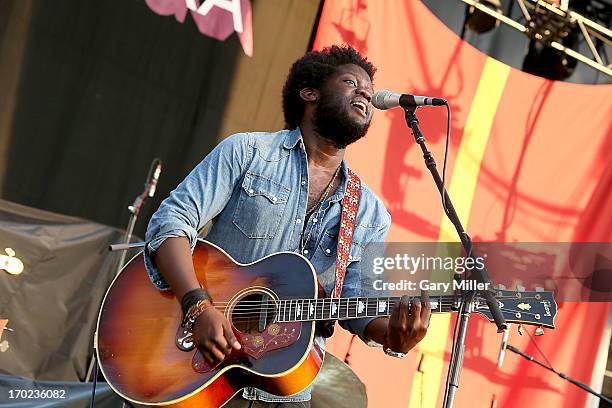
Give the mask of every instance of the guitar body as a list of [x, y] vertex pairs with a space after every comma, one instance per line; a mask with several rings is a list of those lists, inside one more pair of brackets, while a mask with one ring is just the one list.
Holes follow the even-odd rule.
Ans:
[[[300, 392], [313, 382], [322, 365], [323, 352], [314, 342], [315, 323], [311, 321], [279, 323], [275, 321], [275, 303], [280, 299], [315, 299], [317, 295], [316, 273], [305, 259], [294, 253], [279, 253], [247, 265], [240, 265], [214, 244], [199, 240], [194, 250], [193, 261], [198, 280], [208, 290], [219, 309], [231, 320], [235, 334], [243, 347], [233, 353], [217, 367], [207, 367], [200, 353], [193, 349], [184, 351], [176, 344], [182, 315], [179, 304], [171, 291], [159, 291], [151, 282], [146, 272], [142, 253], [133, 258], [113, 281], [106, 295], [100, 312], [95, 340], [96, 352], [101, 369], [110, 386], [122, 397], [136, 404], [182, 407], [220, 407], [244, 387], [253, 386], [277, 395], [291, 395]], [[261, 305], [263, 300], [266, 312], [251, 305]]]

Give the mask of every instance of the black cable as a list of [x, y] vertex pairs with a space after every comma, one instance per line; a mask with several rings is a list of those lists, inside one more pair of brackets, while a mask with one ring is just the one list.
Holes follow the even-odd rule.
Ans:
[[563, 379], [573, 384], [606, 402], [607, 403], [612, 405], [612, 400], [604, 395], [594, 390], [590, 387], [574, 379], [563, 373], [556, 370], [551, 366], [545, 364], [539, 361], [532, 356], [525, 353], [513, 346], [508, 343], [507, 349], [540, 366], [554, 373]]
[[93, 360], [94, 358], [93, 375], [93, 379], [92, 396], [91, 398], [89, 407], [92, 408], [94, 407], [95, 394], [97, 381], [98, 372], [97, 361], [96, 355], [94, 353]]
[[[442, 178], [442, 190], [441, 194], [443, 211], [448, 215], [449, 211], [447, 207], [445, 197], [446, 187], [445, 187], [447, 163], [448, 152], [450, 143], [450, 134], [451, 112], [450, 104], [446, 101], [445, 105], [447, 110], [447, 132], [445, 144], [445, 149], [443, 161]], [[456, 318], [454, 328], [452, 342], [451, 354], [454, 354], [455, 346], [457, 342], [458, 330], [459, 325], [458, 323], [459, 319]], [[448, 394], [448, 390], [450, 385], [450, 376], [447, 376], [446, 380], [443, 406], [446, 404], [446, 398]], [[464, 305], [462, 301], [458, 313], [459, 317], [463, 310]], [[465, 29], [465, 22], [464, 27]]]
[[[442, 205], [443, 209], [448, 216], [449, 212], [445, 199], [446, 195], [446, 189], [445, 184], [446, 178], [447, 160], [451, 136], [451, 110], [450, 105], [446, 101], [445, 106], [447, 110], [447, 132], [445, 144], [445, 149], [443, 162], [442, 175], [442, 193], [441, 191]], [[468, 258], [472, 256], [473, 251], [473, 247], [471, 239], [468, 234], [464, 232], [464, 236], [468, 244], [468, 250], [466, 255]]]
[[350, 365], [349, 358], [351, 355], [350, 353], [354, 343], [355, 338], [357, 337], [356, 335], [352, 335], [344, 359], [344, 363], [348, 365]]
[[442, 197], [442, 207], [446, 214], [448, 214], [448, 209], [446, 205], [445, 194], [446, 189], [445, 186], [446, 173], [447, 163], [447, 159], [450, 141], [451, 134], [450, 133], [451, 113], [451, 109], [449, 104], [446, 101], [445, 104], [447, 111], [447, 132], [445, 146], [445, 150], [443, 162], [442, 181], [442, 191], [441, 195]]
[[553, 367], [551, 362], [549, 361], [547, 357], [541, 349], [535, 340], [531, 335], [529, 332], [529, 330], [526, 330], [526, 332], [530, 340], [536, 348], [537, 350], [544, 359], [549, 366], [555, 371]]

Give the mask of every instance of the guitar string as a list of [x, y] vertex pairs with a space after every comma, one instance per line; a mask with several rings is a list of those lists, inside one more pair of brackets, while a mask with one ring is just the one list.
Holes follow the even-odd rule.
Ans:
[[[371, 314], [359, 316], [333, 316], [335, 315], [318, 317], [308, 318], [297, 318], [293, 319], [291, 318], [271, 319], [268, 323], [276, 322], [283, 323], [305, 321], [332, 320], [342, 320], [362, 318], [373, 317], [388, 317], [391, 315], [387, 313], [388, 314]], [[254, 317], [250, 318], [246, 317], [238, 317], [232, 319], [232, 322], [240, 322], [257, 321], [260, 319], [258, 317]], [[524, 321], [524, 320], [520, 323], [527, 324], [546, 324], [546, 320], [538, 321]], [[438, 313], [448, 313], [454, 311], [451, 309], [446, 310], [441, 310], [443, 311], [436, 310], [433, 312]], [[508, 319], [510, 320], [517, 321], [514, 319]]]
[[[338, 307], [357, 307], [357, 302], [350, 303], [348, 302], [344, 303], [340, 302], [330, 302], [326, 304], [323, 302], [312, 302], [308, 300], [286, 300], [281, 306], [279, 303], [278, 307], [293, 307], [294, 305], [320, 307], [330, 307], [334, 304]], [[269, 308], [275, 308], [277, 304], [273, 303], [258, 302], [250, 304], [244, 304], [240, 302], [232, 309], [249, 310], [247, 309], [256, 310], [261, 309], [263, 304]], [[455, 302], [450, 299], [444, 299], [441, 301], [430, 301], [431, 306], [435, 306], [441, 304], [454, 304]], [[229, 303], [224, 304], [214, 304], [213, 306], [218, 309], [226, 309]], [[377, 306], [378, 301], [372, 304]], [[369, 307], [373, 307], [371, 303]], [[367, 302], [360, 302], [367, 304]]]
[[[240, 315], [255, 314], [267, 310], [271, 312], [274, 312], [278, 309], [274, 308], [262, 309], [254, 308], [256, 309], [241, 309], [237, 312], [235, 308], [231, 315]], [[315, 310], [329, 310], [329, 307], [326, 306], [324, 307], [315, 308]], [[453, 304], [442, 304], [442, 307], [449, 307], [453, 306]], [[289, 309], [288, 307], [283, 310], [279, 311], [279, 313], [287, 312]], [[293, 308], [291, 313], [295, 313], [297, 309]], [[437, 306], [433, 310], [440, 308]], [[353, 309], [352, 307], [348, 309]], [[335, 310], [342, 309], [339, 308]], [[220, 310], [222, 309], [217, 309]]]
[[[232, 320], [238, 321], [259, 318], [256, 313], [250, 312], [232, 313]], [[290, 310], [280, 311], [277, 313], [275, 309], [271, 309], [265, 312], [271, 315], [275, 315], [279, 316], [288, 314], [297, 316], [296, 310]], [[353, 317], [357, 318], [362, 317], [383, 316], [388, 316], [391, 312], [386, 312], [382, 316], [379, 311], [374, 311], [371, 316], [366, 310], [366, 314], [362, 316], [357, 315], [353, 316], [344, 316], [347, 317]], [[437, 307], [432, 310], [432, 312], [448, 312], [452, 311], [452, 304], [446, 304], [441, 307]], [[525, 315], [532, 315], [534, 316], [538, 313], [521, 311], [510, 309], [502, 308], [502, 312], [515, 313], [521, 313]], [[329, 310], [327, 307], [323, 308], [315, 308], [314, 315], [321, 313], [322, 316]], [[338, 313], [328, 313], [329, 318], [342, 315], [341, 311], [339, 309]], [[255, 312], [261, 312], [261, 310], [255, 310]], [[305, 319], [308, 320], [317, 320], [316, 318], [314, 319]], [[300, 315], [305, 315], [305, 313], [300, 313]], [[324, 319], [323, 316], [319, 319]]]
[[[288, 307], [283, 310], [272, 308], [266, 310], [256, 309], [246, 309], [234, 310], [231, 315], [234, 319], [247, 318], [254, 318], [264, 312], [268, 315], [276, 316], [297, 315], [297, 309], [292, 309]], [[315, 307], [313, 312], [315, 316], [320, 313], [323, 317], [326, 313], [329, 317], [346, 315], [342, 309], [337, 309], [337, 313], [333, 313], [327, 306], [323, 307]], [[432, 309], [432, 312], [437, 312], [452, 311], [453, 307], [453, 304], [440, 304]], [[502, 312], [511, 313], [521, 313], [525, 315], [532, 315], [534, 316], [539, 313], [515, 310], [513, 309], [501, 308]], [[367, 310], [364, 316], [359, 316], [359, 311], [354, 317], [361, 317], [370, 316]], [[305, 313], [300, 312], [300, 315], [312, 315], [312, 313], [304, 312]], [[380, 311], [373, 311], [374, 315], [379, 315]], [[385, 311], [386, 315], [390, 315], [393, 311]], [[218, 310], [223, 311], [223, 309], [219, 309]]]
[[[337, 313], [331, 313], [328, 308], [319, 308], [312, 313], [321, 314], [325, 314], [331, 317], [336, 316], [346, 315], [345, 311], [338, 310]], [[230, 315], [234, 318], [238, 318], [250, 316], [259, 318], [259, 314], [264, 311], [257, 311], [238, 313], [233, 313]], [[266, 314], [279, 316], [286, 315], [296, 315], [296, 310], [290, 310], [281, 311], [271, 310]], [[452, 311], [452, 305], [442, 305], [442, 311]], [[393, 312], [391, 311], [382, 312], [376, 311], [370, 311], [370, 313], [385, 313], [389, 315]], [[358, 313], [355, 317], [363, 317], [371, 315], [366, 311], [366, 314], [362, 316]], [[432, 312], [439, 312], [441, 308], [437, 307], [433, 309], [432, 308]], [[300, 315], [312, 315], [309, 313], [300, 313]]]
[[[287, 307], [295, 305], [306, 306], [310, 307], [310, 305], [317, 307], [331, 307], [330, 305], [334, 304], [338, 307], [355, 307], [359, 304], [356, 302], [352, 303], [328, 302], [325, 305], [324, 302], [310, 302], [307, 300], [303, 301], [300, 300], [296, 301], [289, 301], [285, 302], [278, 307]], [[233, 309], [240, 308], [244, 309], [246, 308], [257, 309], [261, 308], [264, 303], [264, 301], [258, 305], [256, 304], [250, 304], [246, 305], [239, 303]], [[430, 301], [430, 305], [445, 304], [454, 304], [455, 302], [451, 300], [443, 300], [441, 301]], [[273, 308], [277, 306], [273, 303], [265, 303], [265, 307]], [[223, 305], [214, 305], [215, 308], [226, 308], [229, 304]], [[378, 306], [378, 302], [374, 303], [370, 303], [370, 307], [375, 305]], [[362, 304], [367, 305], [367, 302], [361, 302]]]
[[[237, 319], [231, 319], [236, 321], [253, 319], [260, 318], [250, 312], [248, 313], [238, 313], [235, 312], [231, 315]], [[276, 314], [276, 309], [268, 309], [266, 313], [281, 315], [285, 315], [287, 313], [290, 315], [295, 314], [297, 317], [296, 309], [292, 310], [288, 310], [280, 311]], [[537, 313], [516, 310], [503, 308], [501, 309], [505, 312], [516, 313], [521, 313], [527, 315], [536, 315]], [[437, 307], [432, 310], [432, 312], [447, 312], [452, 311], [452, 308], [444, 310], [438, 310], [440, 309], [444, 309], [447, 307], [452, 307], [452, 304], [443, 304], [441, 308]], [[316, 308], [314, 312], [315, 316], [320, 312], [323, 317], [323, 312], [328, 311], [327, 305], [326, 307]], [[361, 317], [372, 317], [366, 310], [366, 316], [361, 316], [355, 315], [356, 318]], [[380, 316], [380, 312], [376, 309], [373, 316]], [[329, 314], [329, 317], [332, 317], [337, 314]], [[251, 317], [244, 317], [244, 315], [251, 315]], [[315, 319], [306, 319], [306, 321], [311, 320], [317, 320]], [[338, 311], [338, 315], [341, 315], [340, 311]], [[255, 310], [260, 312], [260, 310]], [[388, 315], [388, 313], [384, 315]]]
[[[330, 314], [326, 315], [323, 310], [315, 312], [315, 316], [321, 312], [321, 319], [331, 318], [335, 317], [348, 318], [354, 318], [382, 316], [388, 316], [392, 313], [386, 312], [382, 314], [379, 312], [368, 313], [360, 315], [346, 315], [342, 313], [334, 314]], [[260, 317], [256, 315], [252, 315], [248, 314], [247, 316], [243, 315], [236, 316], [232, 314], [232, 321], [236, 321], [254, 319], [259, 319]], [[524, 315], [531, 315], [535, 316], [535, 313], [518, 311], [507, 310], [503, 310], [504, 312], [515, 313], [520, 313]], [[445, 312], [449, 312], [453, 311], [451, 308], [439, 310], [439, 308], [432, 310], [433, 313]], [[283, 317], [282, 321], [285, 321], [283, 313], [270, 313], [270, 316], [274, 316]], [[307, 314], [303, 313], [295, 316], [303, 316]], [[290, 315], [295, 315], [295, 313], [291, 311]], [[308, 320], [317, 320], [316, 319], [305, 319]], [[309, 316], [313, 316], [310, 313]]]
[[[335, 299], [340, 299], [345, 302], [352, 301], [360, 301], [367, 302], [368, 300], [373, 301], [386, 301], [395, 302], [401, 299], [398, 297], [382, 297], [378, 298], [374, 297], [370, 298], [362, 297], [364, 298], [334, 298]], [[318, 302], [329, 301], [333, 298], [319, 298], [317, 299], [305, 298], [294, 298], [290, 299], [285, 299], [275, 300], [270, 303], [276, 302], [303, 301], [313, 301]], [[236, 303], [248, 303], [253, 304], [271, 302], [264, 300], [241, 300]], [[218, 301], [212, 303], [215, 305], [226, 305], [230, 303], [235, 303], [232, 301]], [[430, 297], [430, 302], [437, 302], [438, 296]], [[448, 297], [443, 297], [442, 300], [452, 300], [449, 295]]]
[[[325, 304], [321, 303], [313, 304], [312, 303], [306, 304], [290, 303], [292, 304], [286, 304], [279, 306], [278, 309], [284, 309], [286, 310], [292, 308], [295, 310], [297, 306], [299, 306], [305, 309], [311, 306], [317, 309], [329, 309], [333, 303]], [[252, 305], [238, 305], [232, 309], [236, 314], [236, 311], [242, 312], [249, 311], [254, 311], [265, 310], [261, 307], [259, 307]], [[444, 306], [451, 306], [455, 303], [449, 300], [447, 301], [437, 302], [433, 302], [432, 307], [433, 305], [435, 309], [440, 304]], [[355, 304], [347, 304], [342, 305], [340, 304], [336, 304], [337, 309], [344, 308], [342, 307], [351, 309], [358, 306]], [[274, 304], [269, 304], [265, 306], [267, 310], [276, 310], [277, 308]], [[227, 308], [224, 306], [213, 306], [219, 310], [224, 310]], [[378, 308], [378, 305], [374, 304], [368, 308]]]
[[[320, 301], [325, 299], [284, 299], [278, 302], [286, 302], [277, 308], [274, 303], [270, 304], [269, 301], [256, 300], [250, 301], [245, 300], [240, 302], [233, 308], [232, 315], [236, 321], [254, 319], [254, 314], [258, 314], [264, 311], [268, 314], [289, 315], [296, 313], [298, 305], [306, 308], [311, 306], [315, 308], [314, 315], [321, 313], [322, 316], [326, 310], [330, 312], [329, 317], [333, 316], [330, 309], [333, 303], [326, 304]], [[449, 308], [447, 311], [452, 311], [452, 307], [455, 302], [451, 297], [446, 296], [438, 301], [434, 300], [432, 304], [434, 312], [444, 309]], [[344, 305], [340, 302], [336, 304], [339, 309], [343, 307], [350, 309], [357, 306], [358, 298], [343, 298], [348, 299]], [[230, 302], [213, 302], [213, 306], [218, 310], [225, 310]], [[513, 310], [503, 307], [502, 311], [513, 313], [522, 313], [528, 315], [535, 315], [538, 313]], [[518, 299], [515, 296], [506, 298], [501, 297], [496, 299], [526, 300], [538, 299], [534, 297], [523, 297]], [[390, 302], [396, 302], [401, 298], [395, 297], [391, 298], [369, 298], [381, 300], [384, 299]], [[267, 309], [262, 309], [261, 305], [265, 303]], [[374, 309], [378, 305], [374, 302]], [[352, 300], [355, 304], [349, 304]], [[367, 310], [366, 315], [370, 317]], [[311, 304], [315, 300], [315, 305]], [[338, 310], [338, 315], [342, 311]], [[253, 317], [243, 317], [249, 315]], [[375, 311], [376, 316], [379, 312]], [[357, 317], [365, 317], [363, 316], [354, 316]], [[303, 304], [299, 305], [300, 301]]]
[[[309, 321], [332, 320], [346, 320], [373, 317], [389, 317], [389, 314], [367, 314], [369, 315], [357, 316], [327, 316], [299, 319], [301, 318], [293, 319], [272, 319], [266, 324], [275, 323], [305, 322]], [[512, 318], [506, 320], [518, 321], [522, 324], [546, 325], [546, 319], [536, 321], [530, 320], [529, 321]], [[257, 321], [260, 319], [254, 317], [252, 318], [241, 317], [232, 319], [232, 322], [236, 323], [241, 322]], [[435, 313], [448, 313], [454, 311], [449, 309], [440, 311], [436, 309]]]
[[[350, 299], [347, 301], [367, 301], [368, 299], [371, 301], [391, 301], [395, 302], [400, 300], [400, 297], [373, 297], [369, 298], [366, 297], [362, 298], [339, 298], [346, 302], [348, 302], [344, 299]], [[315, 299], [305, 298], [298, 298], [296, 299], [286, 299], [274, 300], [273, 302], [305, 301], [304, 302], [310, 301], [321, 302], [330, 300], [333, 298], [319, 298]], [[495, 300], [514, 300], [518, 301], [539, 299], [535, 297], [523, 297], [519, 298], [511, 297], [499, 297]], [[265, 300], [242, 300], [237, 303], [251, 303], [249, 304], [265, 303]], [[215, 301], [212, 305], [226, 305], [235, 302], [229, 301]], [[442, 299], [442, 301], [453, 301], [453, 297], [449, 295], [445, 295]], [[439, 296], [430, 296], [430, 302], [438, 302]], [[484, 303], [485, 298], [476, 298]], [[412, 299], [421, 299], [416, 297]]]

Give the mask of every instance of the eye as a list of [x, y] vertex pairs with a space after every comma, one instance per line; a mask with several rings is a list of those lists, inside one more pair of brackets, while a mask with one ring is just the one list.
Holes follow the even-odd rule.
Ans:
[[356, 86], [357, 85], [355, 81], [350, 79], [346, 79], [348, 80], [345, 80], [345, 84], [346, 83], [352, 86]]

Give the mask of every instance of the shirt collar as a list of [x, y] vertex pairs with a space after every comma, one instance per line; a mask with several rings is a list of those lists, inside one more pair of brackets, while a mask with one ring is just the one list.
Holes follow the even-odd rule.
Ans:
[[300, 128], [296, 126], [296, 129], [290, 131], [286, 136], [285, 141], [283, 146], [288, 149], [293, 149], [298, 143], [300, 141], [303, 139]]

